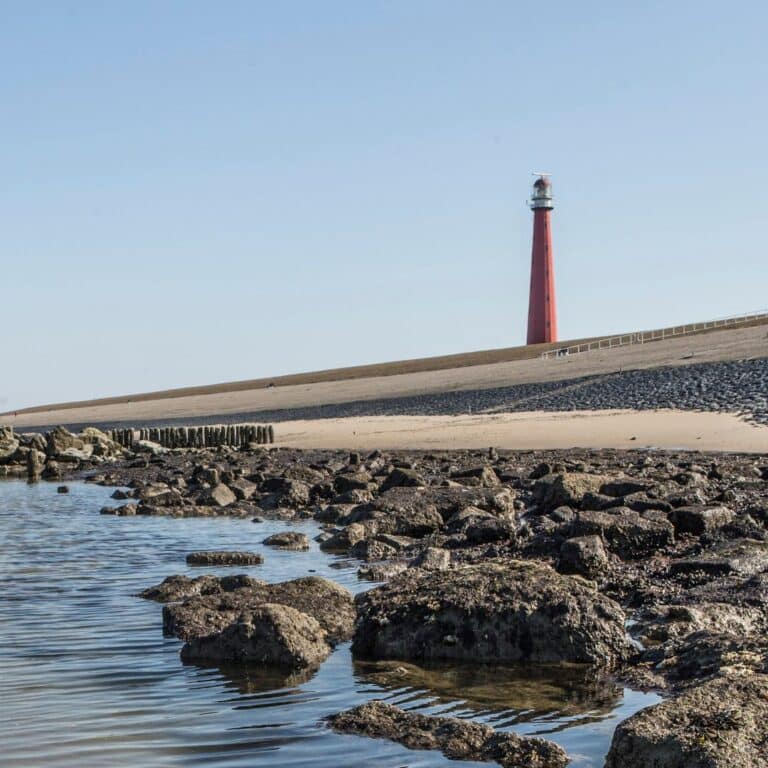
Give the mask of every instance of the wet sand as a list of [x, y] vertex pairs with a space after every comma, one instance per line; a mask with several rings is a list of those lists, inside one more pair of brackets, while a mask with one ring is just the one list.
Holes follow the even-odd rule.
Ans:
[[765, 453], [768, 449], [768, 427], [751, 425], [733, 415], [682, 411], [625, 411], [528, 412], [509, 414], [449, 416], [381, 416], [282, 422], [276, 426], [277, 445], [304, 448], [349, 449], [367, 450], [380, 449], [445, 449], [494, 447], [508, 449], [603, 448], [655, 448]]

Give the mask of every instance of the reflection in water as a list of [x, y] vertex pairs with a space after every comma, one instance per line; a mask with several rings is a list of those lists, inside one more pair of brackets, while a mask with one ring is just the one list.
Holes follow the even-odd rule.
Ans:
[[[579, 668], [558, 668], [554, 671], [433, 666], [421, 667], [403, 663], [353, 663], [349, 643], [340, 644], [318, 670], [294, 675], [266, 670], [262, 667], [211, 668], [180, 663], [180, 641], [163, 637], [161, 607], [135, 594], [173, 573], [225, 575], [240, 572], [272, 582], [317, 573], [357, 592], [373, 585], [357, 580], [355, 562], [334, 568], [342, 560], [322, 553], [314, 540], [309, 552], [276, 551], [261, 546], [267, 535], [291, 527], [313, 538], [319, 530], [315, 523], [253, 522], [220, 518], [105, 517], [97, 514], [113, 490], [73, 483], [69, 495], [58, 495], [54, 484], [0, 483], [0, 721], [1, 762], [15, 768], [196, 767], [358, 768], [362, 764], [376, 768], [462, 768], [478, 764], [447, 760], [438, 752], [413, 752], [395, 743], [333, 733], [322, 721], [328, 715], [375, 698], [425, 713], [465, 717], [524, 734], [546, 734], [563, 746], [574, 759], [569, 768], [600, 768], [616, 723], [657, 698], [624, 690]], [[188, 568], [184, 555], [200, 549], [242, 549], [263, 553], [264, 565], [246, 568]]]
[[239, 694], [248, 695], [260, 694], [283, 689], [294, 689], [308, 682], [317, 674], [319, 667], [309, 668], [295, 671], [252, 664], [234, 664], [222, 665], [182, 662], [187, 666], [202, 669], [216, 670], [221, 676], [222, 680], [227, 688], [236, 690]]
[[[397, 690], [401, 695], [415, 699], [429, 697], [436, 703], [449, 704], [455, 709], [470, 709], [480, 715], [498, 713], [504, 725], [511, 726], [526, 722], [556, 720], [558, 729], [602, 720], [621, 704], [624, 690], [606, 674], [585, 665], [519, 665], [503, 666], [435, 663], [419, 666], [406, 662], [384, 661], [354, 661], [354, 673], [357, 679], [390, 690]], [[567, 717], [568, 723], [558, 722]]]

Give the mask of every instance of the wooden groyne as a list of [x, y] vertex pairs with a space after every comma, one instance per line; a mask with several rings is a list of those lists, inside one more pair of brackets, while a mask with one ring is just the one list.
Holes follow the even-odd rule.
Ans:
[[139, 441], [150, 441], [167, 448], [209, 448], [222, 446], [243, 447], [252, 444], [264, 445], [274, 443], [274, 429], [272, 425], [262, 425], [243, 423], [222, 425], [150, 427], [115, 429], [107, 431], [108, 436], [123, 447], [130, 448]]

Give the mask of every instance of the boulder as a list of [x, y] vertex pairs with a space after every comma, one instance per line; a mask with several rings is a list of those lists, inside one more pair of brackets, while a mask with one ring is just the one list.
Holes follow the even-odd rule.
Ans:
[[394, 557], [398, 552], [395, 548], [381, 541], [377, 538], [371, 539], [363, 539], [350, 547], [347, 554], [352, 557], [364, 560], [370, 562], [384, 560]]
[[380, 492], [385, 492], [395, 487], [420, 487], [426, 484], [422, 476], [414, 470], [410, 469], [395, 468], [385, 479], [380, 487]]
[[491, 488], [501, 485], [501, 481], [492, 467], [484, 464], [483, 466], [475, 467], [469, 469], [453, 472], [451, 478], [459, 480], [472, 479], [477, 481], [477, 485], [481, 487], [487, 487]]
[[423, 493], [422, 489], [407, 487], [396, 487], [382, 494], [372, 502], [369, 516], [377, 521], [377, 530], [382, 533], [410, 536], [419, 538], [439, 530], [443, 523], [443, 519], [427, 494]]
[[375, 521], [368, 520], [363, 523], [352, 523], [343, 528], [336, 531], [327, 539], [320, 544], [320, 549], [324, 551], [340, 553], [346, 553], [359, 542], [363, 541], [376, 535], [378, 529]]
[[237, 497], [229, 487], [222, 483], [219, 484], [208, 490], [203, 493], [198, 500], [199, 505], [211, 506], [226, 507], [236, 502]]
[[0, 427], [0, 464], [7, 463], [14, 455], [20, 446], [20, 442], [15, 435], [12, 429], [5, 427]]
[[485, 563], [440, 571], [409, 570], [397, 576], [388, 584], [359, 595], [356, 599], [358, 617], [352, 651], [359, 656], [373, 658], [469, 659], [477, 661], [582, 662], [611, 666], [625, 657], [628, 647], [624, 629], [624, 614], [616, 603], [595, 591], [594, 585], [577, 577], [562, 576], [548, 566], [536, 562], [513, 561]]
[[220, 470], [216, 467], [209, 467], [202, 465], [198, 465], [193, 472], [193, 477], [196, 483], [212, 486], [218, 485], [221, 481], [221, 475]]
[[593, 535], [572, 538], [565, 541], [561, 547], [558, 569], [561, 573], [570, 574], [577, 574], [592, 579], [604, 574], [609, 568], [609, 559], [602, 540], [600, 536]]
[[93, 445], [85, 445], [82, 449], [74, 448], [68, 448], [55, 455], [56, 461], [75, 464], [81, 462], [89, 461], [93, 453]]
[[768, 543], [751, 539], [739, 539], [716, 544], [710, 549], [698, 555], [675, 560], [670, 563], [670, 571], [671, 575], [694, 573], [701, 573], [714, 577], [730, 575], [752, 576], [768, 568]]
[[733, 520], [734, 514], [732, 510], [724, 506], [714, 506], [697, 505], [693, 506], [685, 506], [676, 508], [670, 513], [669, 518], [673, 524], [677, 533], [689, 533], [695, 535], [701, 535], [707, 533], [712, 533], [727, 525]]
[[656, 660], [657, 653], [652, 650], [647, 651], [642, 661], [647, 661], [650, 654], [656, 662], [656, 670], [660, 672], [678, 689], [698, 683], [706, 679], [726, 674], [738, 674], [743, 675], [768, 672], [768, 646], [762, 636], [750, 637], [741, 632], [737, 633], [702, 630], [684, 636], [680, 641], [667, 643], [663, 648], [661, 661]]
[[635, 631], [643, 644], [647, 646], [659, 643], [683, 638], [695, 632], [703, 631], [735, 634], [745, 636], [754, 635], [762, 626], [763, 611], [760, 607], [742, 606], [719, 602], [702, 602], [694, 605], [663, 604], [651, 606], [644, 611], [641, 620], [636, 626]]
[[163, 455], [169, 452], [169, 450], [158, 443], [147, 440], [139, 440], [131, 443], [131, 449], [136, 453], [146, 453], [155, 456]]
[[623, 497], [631, 494], [644, 493], [653, 487], [653, 482], [625, 477], [611, 479], [606, 482], [600, 487], [599, 492], [604, 495], [615, 497]]
[[448, 519], [445, 525], [446, 531], [450, 533], [464, 533], [469, 526], [477, 524], [487, 520], [496, 520], [497, 516], [492, 513], [474, 506], [470, 506], [458, 511]]
[[674, 542], [674, 528], [666, 519], [660, 520], [645, 518], [642, 514], [624, 507], [619, 507], [606, 511], [580, 511], [570, 525], [571, 536], [575, 537], [597, 535], [602, 537], [606, 542], [610, 551], [614, 552], [624, 559], [636, 559], [652, 554]]
[[93, 455], [99, 456], [110, 457], [119, 456], [123, 451], [122, 447], [115, 441], [108, 437], [109, 436], [97, 428], [91, 427], [84, 428], [79, 436], [86, 444], [93, 446]]
[[[184, 502], [184, 498], [178, 490], [163, 483], [154, 483], [143, 487], [134, 492], [134, 497], [138, 498], [142, 503], [149, 504], [156, 507], [168, 507], [181, 506]], [[114, 499], [118, 497], [113, 494]]]
[[329, 725], [336, 731], [395, 741], [411, 749], [438, 749], [449, 759], [468, 761], [495, 762], [507, 768], [564, 768], [568, 762], [567, 754], [557, 745], [539, 738], [520, 736], [513, 733], [501, 733], [488, 726], [465, 719], [424, 715], [405, 710], [381, 701], [371, 701], [327, 718]]
[[242, 501], [246, 501], [250, 500], [257, 490], [257, 486], [244, 478], [237, 478], [230, 482], [228, 486], [238, 500]]
[[272, 546], [283, 549], [299, 551], [308, 550], [310, 546], [308, 537], [304, 533], [292, 531], [282, 531], [274, 534], [264, 539], [262, 543], [268, 546]]
[[273, 584], [258, 582], [230, 590], [223, 590], [218, 593], [188, 597], [184, 602], [163, 606], [163, 626], [166, 633], [186, 640], [219, 632], [235, 620], [241, 613], [250, 611], [267, 603], [289, 605], [315, 618], [326, 632], [328, 642], [334, 643], [349, 639], [352, 635], [355, 618], [354, 602], [348, 590], [333, 582], [317, 576], [310, 576]]
[[28, 450], [27, 457], [27, 474], [30, 479], [34, 479], [39, 478], [44, 468], [46, 458], [45, 454], [33, 448]]
[[445, 549], [436, 547], [426, 547], [411, 563], [411, 567], [420, 568], [426, 570], [445, 570], [451, 567], [451, 552]]
[[184, 661], [197, 661], [221, 663], [252, 663], [296, 669], [317, 667], [329, 654], [332, 648], [326, 640], [326, 633], [315, 619], [307, 614], [286, 605], [268, 603], [249, 611], [244, 612], [220, 632], [206, 636], [191, 639], [182, 647], [181, 656]]
[[335, 490], [339, 493], [343, 493], [352, 490], [367, 490], [372, 479], [370, 473], [363, 471], [337, 475], [333, 481]]
[[499, 518], [492, 518], [472, 522], [465, 527], [464, 531], [467, 541], [471, 544], [480, 544], [504, 541], [514, 541], [517, 535], [517, 525], [515, 521]]
[[263, 556], [257, 553], [240, 551], [199, 551], [191, 553], [186, 556], [186, 563], [189, 565], [202, 566], [245, 566], [258, 565], [263, 563]]
[[533, 488], [534, 499], [545, 514], [563, 505], [575, 508], [579, 508], [586, 493], [599, 493], [601, 488], [609, 481], [604, 475], [595, 475], [583, 473], [556, 473], [542, 477], [535, 482]]
[[620, 724], [615, 731], [604, 768], [734, 768], [738, 766], [765, 766], [768, 761], [768, 743], [765, 729], [768, 718], [768, 675], [754, 675], [747, 677], [728, 677], [718, 678], [691, 689], [678, 697], [642, 710]]
[[49, 457], [58, 458], [66, 451], [73, 449], [77, 451], [82, 451], [85, 447], [84, 441], [62, 426], [58, 426], [46, 434], [46, 451]]

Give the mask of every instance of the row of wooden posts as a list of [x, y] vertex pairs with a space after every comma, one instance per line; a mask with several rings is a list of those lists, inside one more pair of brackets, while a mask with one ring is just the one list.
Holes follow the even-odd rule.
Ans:
[[193, 426], [179, 426], [115, 429], [108, 432], [112, 440], [125, 447], [129, 448], [139, 440], [147, 440], [168, 448], [203, 448], [223, 446], [241, 447], [250, 444], [274, 444], [274, 429], [272, 425], [244, 424]]

